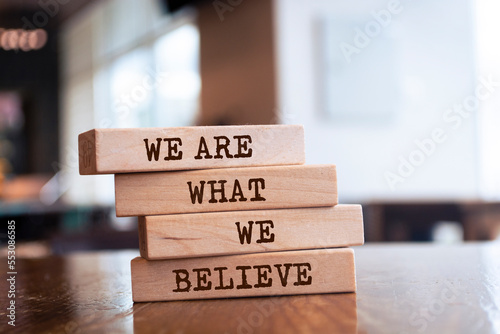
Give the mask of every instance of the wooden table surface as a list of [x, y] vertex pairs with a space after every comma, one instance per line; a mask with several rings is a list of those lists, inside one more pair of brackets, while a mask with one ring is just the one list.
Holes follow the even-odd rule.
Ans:
[[437, 246], [428, 244], [368, 245], [355, 248], [358, 289], [356, 294], [333, 294], [194, 301], [144, 303], [133, 303], [131, 299], [130, 260], [138, 254], [134, 251], [84, 253], [61, 257], [48, 257], [36, 259], [17, 259], [16, 328], [7, 325], [6, 308], [7, 300], [6, 269], [0, 276], [0, 333], [39, 333], [435, 333], [500, 333], [500, 244], [491, 242], [449, 246]]

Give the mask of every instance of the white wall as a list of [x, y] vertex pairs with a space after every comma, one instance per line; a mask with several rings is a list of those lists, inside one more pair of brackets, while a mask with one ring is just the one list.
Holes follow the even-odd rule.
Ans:
[[[373, 70], [380, 66], [395, 80], [391, 88], [397, 92], [396, 104], [387, 103], [387, 114], [374, 112], [373, 117], [369, 117], [370, 110], [349, 114], [345, 118], [327, 115], [325, 100], [321, 94], [329, 69], [322, 65], [325, 44], [321, 42], [323, 35], [320, 27], [323, 20], [340, 20], [352, 24], [352, 31], [344, 29], [342, 39], [353, 45], [356, 25], [363, 29], [366, 24], [374, 20], [371, 11], [389, 10], [394, 3], [379, 0], [347, 2], [320, 0], [277, 0], [275, 4], [279, 103], [285, 123], [305, 124], [307, 163], [333, 163], [337, 165], [340, 202], [377, 199], [453, 199], [476, 198], [479, 194], [478, 146], [475, 109], [465, 118], [450, 114], [444, 120], [447, 110], [457, 104], [463, 104], [465, 99], [474, 92], [480, 76], [475, 71], [472, 0], [412, 1], [403, 0], [397, 5], [398, 13], [392, 14], [389, 24], [373, 37], [369, 45], [352, 55], [350, 64], [343, 58], [343, 64], [329, 64], [351, 72], [360, 80], [360, 91], [348, 87], [343, 91], [331, 91], [326, 94], [345, 100], [350, 98], [355, 104], [358, 99], [375, 99], [370, 88], [378, 91], [380, 85], [391, 85], [391, 81], [380, 80], [380, 71]], [[418, 148], [414, 141], [429, 138], [436, 127], [442, 129], [446, 141], [437, 144], [433, 152], [423, 159], [423, 163], [391, 187], [386, 178], [386, 172], [398, 173], [399, 157], [408, 158]], [[378, 42], [390, 46], [389, 62]], [[386, 101], [375, 101], [381, 106]], [[414, 153], [411, 158], [418, 158], [418, 153]]]
[[[500, 156], [499, 152], [500, 138], [500, 93], [496, 93], [490, 98], [483, 102], [478, 114], [479, 118], [478, 130], [480, 139], [481, 163], [481, 193], [485, 199], [494, 200], [500, 200]], [[498, 35], [500, 28], [500, 20], [498, 20], [500, 12], [500, 3], [496, 0], [475, 0], [476, 7], [475, 9], [477, 40], [477, 56], [478, 70], [483, 76], [491, 75], [496, 81], [500, 82], [500, 45]]]

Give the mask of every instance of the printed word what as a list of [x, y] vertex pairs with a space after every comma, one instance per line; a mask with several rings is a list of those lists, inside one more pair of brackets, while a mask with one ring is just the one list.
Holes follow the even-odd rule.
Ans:
[[[226, 196], [225, 184], [229, 181], [225, 180], [221, 180], [199, 181], [199, 186], [197, 185], [193, 186], [191, 181], [187, 182], [188, 187], [192, 204], [203, 204], [205, 184], [209, 185], [210, 189], [210, 198], [207, 203], [217, 203], [234, 202], [238, 201], [242, 202], [248, 200], [245, 196], [239, 180], [235, 179], [232, 187], [231, 196], [228, 200]], [[253, 197], [250, 198], [250, 201], [263, 201], [267, 200], [260, 194], [260, 189], [265, 189], [265, 180], [262, 178], [252, 178], [248, 180], [248, 191], [251, 192], [253, 188]], [[215, 198], [219, 196], [219, 201]], [[220, 195], [216, 196], [216, 194]]]

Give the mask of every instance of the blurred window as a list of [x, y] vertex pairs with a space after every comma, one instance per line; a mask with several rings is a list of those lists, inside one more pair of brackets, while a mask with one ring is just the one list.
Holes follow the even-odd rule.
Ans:
[[167, 13], [159, 0], [112, 0], [98, 3], [80, 17], [72, 20], [64, 27], [62, 35], [62, 54], [63, 138], [61, 152], [70, 152], [63, 157], [63, 164], [69, 166], [62, 189], [68, 201], [80, 203], [112, 203], [114, 197], [113, 176], [101, 176], [90, 179], [79, 176], [75, 159], [78, 134], [93, 128], [120, 128], [186, 126], [193, 125], [198, 111], [198, 98], [200, 90], [199, 62], [199, 35], [190, 8], [172, 15]]

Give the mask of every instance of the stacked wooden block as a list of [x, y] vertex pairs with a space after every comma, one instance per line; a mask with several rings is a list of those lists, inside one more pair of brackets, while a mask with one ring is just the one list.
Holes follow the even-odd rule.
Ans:
[[186, 127], [180, 128], [96, 129], [79, 135], [80, 174], [115, 174], [116, 216], [139, 216], [140, 257], [131, 261], [133, 300], [137, 302], [234, 297], [341, 292], [354, 292], [356, 288], [354, 254], [348, 246], [363, 244], [363, 223], [361, 205], [338, 205], [335, 165], [304, 165], [304, 132], [302, 126], [288, 125], [269, 125], [263, 126]]

